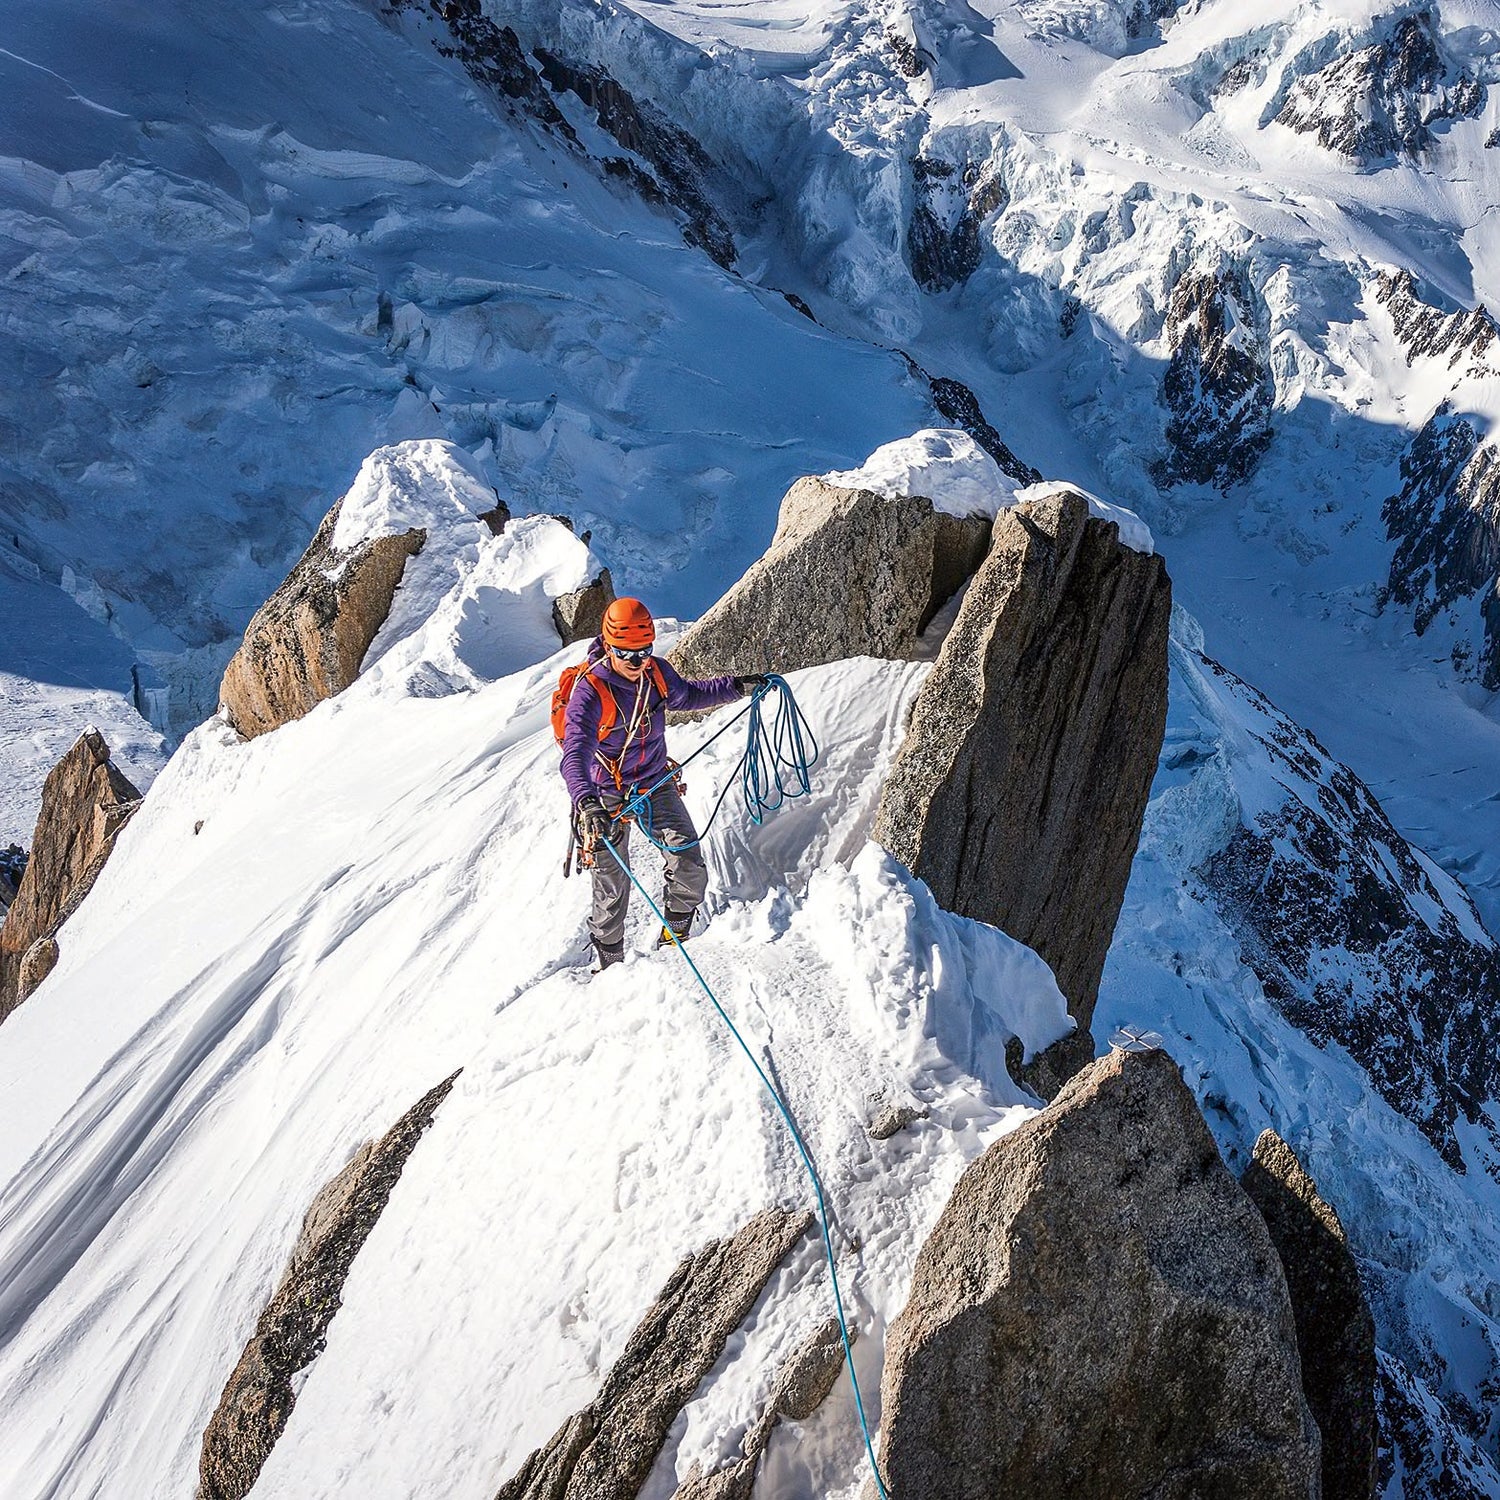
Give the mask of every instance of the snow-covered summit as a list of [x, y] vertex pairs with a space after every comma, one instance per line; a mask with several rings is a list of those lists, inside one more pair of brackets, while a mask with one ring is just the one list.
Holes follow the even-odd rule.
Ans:
[[887, 498], [922, 496], [931, 499], [936, 511], [955, 516], [984, 515], [992, 518], [1013, 500], [1016, 487], [968, 433], [953, 429], [927, 429], [879, 447], [857, 468], [822, 475], [826, 483], [843, 488], [870, 490]]
[[1090, 514], [1118, 525], [1123, 545], [1148, 555], [1155, 550], [1149, 528], [1132, 511], [1109, 503], [1066, 481], [1045, 481], [1031, 485], [1018, 485], [968, 433], [958, 429], [928, 429], [881, 446], [856, 469], [830, 472], [822, 476], [828, 484], [843, 488], [868, 490], [890, 499], [914, 496], [930, 498], [936, 511], [962, 518], [971, 515], [994, 516], [1015, 503], [1040, 500], [1064, 491], [1081, 495], [1088, 502]]
[[496, 507], [497, 497], [471, 456], [450, 442], [428, 440], [410, 441], [376, 450], [363, 461], [351, 487], [342, 497], [331, 543], [334, 551], [347, 552], [369, 540], [419, 528], [426, 533], [438, 555], [449, 555], [463, 546], [456, 532], [472, 533], [474, 521]]

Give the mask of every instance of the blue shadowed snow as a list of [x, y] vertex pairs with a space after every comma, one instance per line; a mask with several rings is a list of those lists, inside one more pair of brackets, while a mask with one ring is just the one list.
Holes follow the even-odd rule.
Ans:
[[16, 841], [29, 847], [45, 775], [90, 723], [101, 730], [123, 771], [143, 790], [164, 760], [162, 740], [132, 707], [132, 653], [106, 626], [90, 616], [58, 586], [23, 576], [0, 558], [0, 740], [6, 751], [0, 758], [0, 846]]

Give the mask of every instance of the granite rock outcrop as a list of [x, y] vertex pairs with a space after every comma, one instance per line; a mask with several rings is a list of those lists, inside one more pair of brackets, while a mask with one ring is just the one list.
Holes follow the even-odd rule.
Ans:
[[811, 1213], [767, 1208], [730, 1237], [713, 1242], [681, 1261], [628, 1342], [591, 1405], [569, 1418], [545, 1446], [535, 1451], [499, 1492], [496, 1500], [633, 1500], [646, 1479], [675, 1419], [714, 1364], [784, 1258], [814, 1223]]
[[111, 760], [109, 747], [97, 730], [88, 729], [47, 776], [29, 858], [0, 928], [0, 1022], [28, 997], [58, 959], [57, 931], [86, 897], [113, 850], [118, 836], [140, 803], [141, 794]]
[[1223, 1163], [1189, 1089], [1165, 1052], [1112, 1053], [1072, 1079], [1051, 1106], [990, 1147], [964, 1174], [917, 1260], [909, 1301], [888, 1335], [882, 1390], [882, 1467], [891, 1494], [935, 1500], [984, 1500], [1010, 1493], [1036, 1500], [1182, 1500], [1211, 1494], [1218, 1500], [1316, 1500], [1321, 1442], [1303, 1391], [1292, 1308], [1282, 1268], [1263, 1219]]
[[929, 886], [943, 908], [1002, 928], [1048, 961], [1082, 1031], [1088, 1029], [1107, 952], [1120, 909], [1165, 728], [1171, 583], [1160, 558], [1124, 547], [1114, 523], [1092, 516], [1085, 498], [1065, 493], [1005, 510], [996, 520], [989, 554], [971, 584], [912, 713], [910, 725], [882, 794], [873, 836]]
[[287, 1266], [225, 1386], [203, 1438], [200, 1456], [198, 1500], [240, 1500], [251, 1492], [270, 1453], [290, 1417], [297, 1395], [296, 1377], [322, 1353], [330, 1324], [342, 1303], [342, 1290], [352, 1264], [385, 1208], [407, 1161], [458, 1077], [456, 1072], [420, 1099], [381, 1139], [363, 1144], [349, 1162], [321, 1189], [308, 1209]]
[[221, 708], [234, 728], [247, 739], [267, 733], [306, 714], [320, 702], [346, 689], [357, 677], [365, 654], [386, 619], [409, 558], [424, 547], [427, 535], [421, 528], [365, 540], [345, 554], [335, 549], [334, 540], [342, 500], [329, 510], [305, 553], [283, 583], [251, 619], [242, 644], [226, 668], [220, 691]]
[[616, 596], [609, 570], [605, 568], [582, 588], [558, 596], [552, 603], [552, 623], [564, 645], [592, 639], [601, 631], [605, 611]]
[[1292, 1302], [1305, 1391], [1323, 1440], [1321, 1500], [1370, 1500], [1376, 1491], [1379, 1444], [1376, 1417], [1376, 1351], [1373, 1319], [1342, 1224], [1286, 1142], [1269, 1128], [1257, 1139], [1251, 1163], [1240, 1180], [1265, 1221], [1283, 1266]]
[[811, 475], [798, 480], [783, 498], [776, 531], [767, 552], [684, 636], [670, 656], [684, 676], [701, 677], [726, 672], [784, 672], [860, 655], [902, 660], [914, 654], [921, 631], [982, 562], [992, 526], [987, 516], [958, 517], [944, 513], [922, 495], [892, 499], [868, 490], [840, 488]]

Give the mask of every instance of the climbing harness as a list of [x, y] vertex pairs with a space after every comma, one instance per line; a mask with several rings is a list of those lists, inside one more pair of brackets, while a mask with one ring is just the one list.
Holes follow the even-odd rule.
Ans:
[[[820, 752], [784, 678], [772, 675], [754, 691], [749, 705], [700, 746], [683, 764], [687, 764], [748, 713], [747, 747], [735, 774], [728, 778], [697, 843], [702, 843], [737, 776], [742, 790], [747, 814], [756, 827], [785, 802], [811, 792], [810, 771]], [[852, 1345], [842, 1303], [828, 1212], [821, 1181], [808, 1148], [786, 1102], [705, 979], [661, 909], [608, 837], [596, 841], [604, 846], [643, 898], [753, 1069], [789, 1131], [814, 1192], [839, 1326], [867, 1458], [882, 1500], [890, 1499], [879, 1469], [854, 1362]], [[666, 852], [668, 847], [652, 836], [650, 794], [681, 773], [674, 763], [652, 787], [631, 792], [615, 818], [633, 820], [653, 846]], [[777, 695], [777, 711], [768, 731], [761, 706], [763, 698], [773, 690]], [[587, 856], [597, 858], [594, 848]]]
[[[747, 815], [756, 827], [783, 802], [810, 792], [810, 769], [820, 754], [815, 738], [784, 679], [771, 674], [753, 693], [749, 702], [681, 763], [669, 760], [666, 773], [646, 788], [619, 786], [626, 799], [612, 817], [613, 822], [634, 821], [648, 841], [660, 851], [699, 847], [707, 836], [731, 787], [739, 781]], [[748, 715], [747, 747], [735, 771], [728, 777], [697, 840], [669, 847], [654, 835], [651, 795], [672, 780], [681, 794], [685, 789], [682, 769]], [[595, 846], [580, 839], [575, 819], [570, 822], [570, 837], [562, 874], [568, 878], [575, 863], [580, 870], [594, 867]], [[768, 730], [761, 702], [771, 691], [777, 694], [777, 709]]]
[[[732, 785], [739, 781], [747, 816], [756, 827], [785, 802], [811, 792], [810, 771], [821, 751], [784, 678], [772, 675], [752, 693], [751, 703], [680, 764], [669, 762], [667, 773], [646, 789], [631, 789], [615, 817], [634, 821], [646, 839], [660, 851], [697, 847], [704, 842]], [[677, 779], [681, 791], [681, 769], [748, 713], [746, 752], [725, 784], [696, 842], [668, 846], [654, 836], [651, 795], [670, 780]], [[776, 713], [768, 729], [762, 702], [771, 691], [777, 695]]]

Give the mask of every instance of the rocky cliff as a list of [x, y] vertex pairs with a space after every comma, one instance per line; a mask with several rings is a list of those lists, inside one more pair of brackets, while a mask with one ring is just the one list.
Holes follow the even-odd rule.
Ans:
[[978, 266], [982, 253], [981, 228], [988, 217], [1004, 208], [1008, 196], [999, 174], [978, 164], [966, 163], [961, 167], [941, 158], [918, 155], [910, 162], [914, 204], [907, 232], [908, 255], [913, 279], [927, 292], [941, 292], [966, 280]]
[[1087, 1029], [1130, 868], [1165, 726], [1170, 582], [1161, 559], [1123, 546], [1115, 524], [1092, 516], [1084, 498], [1069, 493], [1001, 512], [989, 551], [914, 707], [911, 723], [881, 798], [873, 835], [927, 885], [945, 908], [1000, 927], [1047, 959], [1082, 1029]]
[[140, 802], [140, 793], [111, 762], [109, 748], [97, 731], [87, 730], [47, 777], [31, 852], [0, 931], [0, 1022], [28, 997], [58, 960], [57, 931], [88, 894], [113, 849], [117, 837]]
[[290, 1419], [303, 1373], [324, 1349], [329, 1326], [340, 1307], [344, 1283], [359, 1252], [383, 1212], [409, 1158], [457, 1078], [455, 1073], [421, 1098], [380, 1140], [366, 1142], [309, 1206], [287, 1266], [225, 1386], [213, 1416], [204, 1433], [200, 1455], [198, 1500], [240, 1500], [251, 1492], [267, 1457]]
[[1495, 585], [1500, 568], [1500, 452], [1480, 429], [1445, 400], [1417, 434], [1400, 463], [1401, 488], [1386, 500], [1382, 513], [1389, 539], [1396, 542], [1385, 597], [1413, 611], [1415, 630], [1422, 635], [1443, 612], [1478, 594], [1480, 601], [1479, 659], [1472, 660], [1467, 635], [1455, 649], [1457, 667], [1473, 670], [1487, 688], [1500, 687], [1500, 608]]
[[1314, 1500], [1319, 1493], [1320, 1438], [1303, 1392], [1293, 1312], [1280, 1262], [1262, 1218], [1225, 1167], [1177, 1066], [1162, 1052], [1111, 1054], [1074, 1078], [1050, 1107], [988, 1149], [965, 1173], [918, 1258], [907, 1306], [889, 1332], [884, 1374], [882, 1463], [892, 1495], [930, 1500], [987, 1500], [1012, 1493], [1033, 1500], [1188, 1500], [1210, 1494], [1222, 1500]]
[[570, 1418], [549, 1443], [528, 1457], [518, 1473], [501, 1488], [496, 1500], [632, 1500], [647, 1477], [674, 1420], [718, 1359], [783, 1259], [814, 1222], [811, 1214], [768, 1208], [731, 1237], [711, 1243], [682, 1261], [636, 1330], [587, 1409]]
[[961, 518], [939, 511], [930, 498], [915, 495], [892, 499], [868, 490], [843, 488], [816, 477], [804, 477], [793, 485], [782, 501], [777, 528], [766, 554], [686, 633], [671, 655], [674, 663], [686, 676], [699, 677], [727, 671], [788, 671], [859, 655], [904, 659], [914, 653], [919, 635], [943, 603], [963, 585], [983, 558], [991, 527], [986, 516]]
[[221, 706], [230, 723], [247, 739], [264, 734], [304, 715], [317, 703], [346, 689], [357, 677], [366, 651], [385, 621], [408, 559], [422, 549], [427, 537], [421, 529], [366, 540], [345, 555], [334, 544], [342, 500], [330, 509], [301, 560], [248, 625], [243, 643], [226, 668], [220, 692]]
[[1169, 301], [1165, 332], [1172, 354], [1160, 388], [1160, 401], [1168, 413], [1167, 454], [1155, 467], [1155, 478], [1164, 486], [1191, 483], [1226, 489], [1249, 478], [1272, 442], [1271, 414], [1276, 394], [1269, 363], [1264, 311], [1244, 269], [1235, 266], [1213, 272], [1188, 272], [1177, 281]]
[[1258, 1139], [1241, 1183], [1264, 1219], [1285, 1271], [1292, 1304], [1306, 1396], [1322, 1437], [1321, 1500], [1369, 1500], [1376, 1492], [1378, 1447], [1375, 1400], [1376, 1378], [1375, 1328], [1356, 1262], [1336, 1211], [1326, 1202], [1288, 1144], [1268, 1129]]
[[1296, 77], [1274, 117], [1278, 123], [1315, 137], [1322, 145], [1366, 166], [1402, 155], [1417, 155], [1435, 144], [1434, 126], [1481, 115], [1488, 95], [1485, 86], [1448, 56], [1432, 10], [1385, 18], [1382, 34], [1367, 43], [1340, 51], [1329, 61]]
[[511, 26], [501, 24], [487, 14], [480, 0], [383, 0], [390, 14], [408, 11], [426, 14], [441, 28], [439, 49], [457, 57], [472, 79], [553, 132], [566, 149], [588, 156], [576, 128], [560, 105], [566, 98], [583, 111], [590, 128], [615, 141], [624, 153], [601, 156], [593, 165], [605, 179], [619, 181], [646, 201], [679, 214], [684, 239], [729, 269], [738, 258], [733, 229], [720, 200], [738, 196], [704, 147], [651, 100], [637, 97], [599, 63], [566, 56], [560, 46], [536, 47], [528, 54]]

